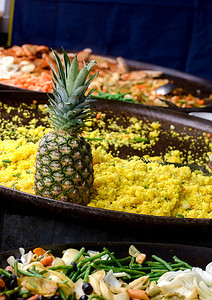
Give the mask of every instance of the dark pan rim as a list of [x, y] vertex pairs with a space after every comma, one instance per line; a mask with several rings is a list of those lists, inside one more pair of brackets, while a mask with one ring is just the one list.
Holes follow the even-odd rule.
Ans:
[[169, 217], [150, 215], [139, 214], [119, 211], [97, 208], [70, 203], [66, 202], [62, 202], [57, 200], [43, 197], [15, 190], [0, 185], [0, 194], [7, 200], [5, 204], [9, 205], [10, 204], [21, 205], [26, 209], [30, 209], [30, 211], [40, 211], [40, 210], [48, 212], [56, 216], [57, 215], [79, 219], [84, 219], [92, 221], [99, 221], [103, 223], [107, 223], [110, 222], [118, 224], [119, 223], [135, 227], [142, 226], [151, 226], [151, 228], [160, 226], [161, 228], [169, 226], [175, 228], [182, 229], [186, 226], [186, 229], [192, 228], [193, 229], [196, 227], [198, 230], [201, 226], [201, 230], [207, 230], [212, 229], [212, 219], [204, 218], [185, 218]]
[[[105, 98], [100, 97], [102, 98], [95, 97], [96, 100], [103, 101], [113, 101], [117, 103], [122, 103], [133, 104], [137, 105], [142, 108], [155, 109], [153, 108], [159, 109], [163, 109], [164, 111], [169, 110], [175, 112], [179, 112], [189, 114], [187, 113], [196, 112], [212, 112], [212, 102], [209, 104], [203, 107], [184, 108], [178, 107], [168, 107], [156, 106], [146, 105], [139, 103], [132, 103], [125, 101], [112, 100]], [[40, 92], [38, 91], [29, 90], [18, 88], [14, 88], [6, 90], [4, 89], [3, 91], [1, 88], [1, 83], [0, 86], [0, 94], [1, 98], [3, 95], [9, 94], [8, 95], [16, 93], [18, 96], [18, 93], [23, 93], [36, 97], [38, 97], [38, 101], [40, 97], [47, 97], [48, 99], [48, 95], [51, 95], [51, 93]]]

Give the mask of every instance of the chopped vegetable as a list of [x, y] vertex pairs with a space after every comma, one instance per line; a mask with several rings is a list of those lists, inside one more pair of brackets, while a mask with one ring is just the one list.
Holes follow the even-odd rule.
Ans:
[[[170, 287], [166, 282], [173, 276], [177, 277], [180, 272], [182, 278], [187, 274], [190, 276], [201, 276], [201, 273], [196, 274], [195, 272], [200, 272], [201, 268], [193, 268], [187, 263], [175, 256], [173, 258], [173, 262], [168, 262], [156, 255], [152, 255], [151, 260], [145, 260], [136, 262], [140, 255], [144, 255], [133, 244], [129, 249], [129, 256], [121, 258], [117, 258], [115, 253], [104, 247], [102, 252], [91, 251], [85, 252], [84, 246], [79, 250], [72, 248], [65, 250], [62, 257], [55, 257], [50, 250], [46, 250], [42, 248], [35, 248], [32, 253], [38, 256], [31, 256], [31, 260], [26, 263], [22, 263], [26, 255], [30, 257], [27, 252], [22, 254], [20, 261], [9, 259], [14, 266], [14, 275], [0, 268], [0, 285], [1, 289], [0, 296], [8, 296], [12, 295], [16, 298], [22, 297], [33, 300], [43, 297], [55, 297], [56, 300], [58, 296], [63, 300], [77, 300], [88, 299], [111, 300], [132, 300], [136, 299], [145, 300], [157, 299], [166, 300], [170, 292], [174, 294], [178, 285], [170, 283]], [[181, 290], [189, 294], [195, 286], [196, 289], [195, 298], [188, 298], [191, 300], [197, 300], [199, 290], [198, 285], [199, 279], [195, 279], [191, 284], [189, 280], [187, 285], [183, 286], [184, 290], [182, 289], [178, 291], [179, 295]], [[61, 264], [54, 267], [46, 267], [42, 264], [42, 260], [50, 257], [54, 261], [62, 262]], [[211, 291], [208, 289], [205, 293], [210, 296]], [[210, 271], [210, 263], [206, 269]], [[210, 299], [200, 297], [201, 300]], [[211, 276], [212, 283], [212, 276], [209, 272], [207, 276]], [[76, 263], [76, 269], [72, 263]], [[182, 283], [186, 284], [187, 280]], [[202, 281], [206, 280], [202, 277]]]

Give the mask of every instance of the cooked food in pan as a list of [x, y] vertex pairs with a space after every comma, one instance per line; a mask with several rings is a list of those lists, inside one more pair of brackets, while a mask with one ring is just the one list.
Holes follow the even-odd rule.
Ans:
[[[114, 210], [152, 215], [165, 216], [208, 218], [212, 216], [211, 208], [212, 190], [212, 178], [209, 164], [204, 171], [201, 167], [202, 162], [211, 160], [211, 133], [204, 133], [200, 136], [185, 135], [184, 131], [180, 134], [174, 130], [174, 125], [171, 126], [169, 133], [179, 139], [180, 143], [184, 140], [190, 140], [188, 154], [183, 153], [178, 149], [170, 148], [164, 156], [154, 157], [146, 156], [123, 159], [107, 152], [112, 147], [115, 152], [119, 153], [119, 147], [127, 146], [134, 149], [143, 150], [148, 149], [148, 153], [154, 152], [154, 145], [160, 141], [160, 136], [168, 132], [162, 132], [160, 121], [151, 122], [139, 120], [135, 117], [127, 117], [121, 120], [123, 125], [119, 125], [120, 117], [107, 118], [107, 112], [98, 112], [94, 121], [96, 127], [92, 129], [90, 118], [93, 114], [92, 99], [84, 95], [89, 84], [96, 74], [86, 81], [88, 74], [94, 63], [93, 61], [79, 72], [76, 57], [72, 64], [64, 51], [65, 71], [57, 54], [55, 55], [59, 71], [59, 76], [54, 70], [54, 98], [50, 98], [50, 116], [52, 123], [49, 122], [48, 115], [44, 106], [38, 104], [38, 108], [43, 111], [40, 119], [30, 117], [37, 112], [34, 109], [38, 103], [31, 104], [31, 108], [23, 103], [19, 106], [9, 106], [2, 104], [1, 141], [0, 183], [4, 186], [58, 200]], [[202, 142], [201, 151], [191, 154], [192, 147], [196, 148], [198, 140]], [[199, 169], [194, 170], [190, 167], [198, 163]], [[198, 159], [197, 154], [201, 154]], [[187, 163], [183, 164], [187, 159]]]
[[0, 50], [0, 83], [7, 84], [20, 88], [28, 89], [38, 91], [48, 92], [52, 91], [51, 84], [52, 84], [50, 67], [48, 62], [50, 59], [49, 52], [50, 54], [49, 48], [45, 46], [31, 45], [26, 45], [20, 46], [14, 46], [10, 48], [6, 49], [2, 48]]
[[[173, 105], [184, 108], [199, 107], [203, 107], [211, 102], [212, 96], [208, 95], [207, 100], [200, 97], [192, 87], [189, 92], [180, 86], [176, 86], [171, 92], [166, 94], [157, 92], [158, 88], [173, 81], [164, 77], [161, 71], [145, 70], [131, 70], [124, 59], [120, 57], [114, 58], [109, 58], [92, 54], [92, 49], [85, 49], [78, 53], [78, 57], [80, 69], [83, 67], [83, 60], [87, 63], [94, 59], [97, 63], [91, 72], [91, 75], [99, 71], [99, 76], [93, 80], [91, 87], [96, 89], [95, 95], [99, 97], [124, 101], [129, 101], [144, 104], [142, 105], [164, 106], [168, 106], [169, 100]], [[52, 73], [48, 63], [49, 60], [54, 66], [56, 62], [47, 46], [31, 45], [26, 44], [22, 46], [16, 46], [6, 49], [2, 48], [0, 51], [0, 83], [7, 84], [21, 88], [45, 92], [52, 92], [52, 83], [51, 79]], [[74, 57], [75, 53], [67, 53], [72, 61]], [[168, 100], [168, 102], [163, 101], [162, 99]]]
[[2, 300], [11, 299], [28, 299], [32, 300], [36, 299], [89, 300], [93, 299], [108, 300], [159, 300], [157, 299], [166, 300], [207, 300], [212, 298], [212, 294], [211, 290], [212, 286], [212, 263], [209, 263], [204, 270], [196, 266], [192, 266], [175, 255], [172, 262], [168, 262], [154, 254], [152, 254], [151, 258], [147, 258], [145, 253], [140, 252], [135, 246], [131, 245], [129, 249], [129, 254], [125, 257], [117, 257], [115, 253], [104, 247], [101, 252], [88, 249], [86, 251], [84, 247], [80, 249], [70, 248], [64, 250], [61, 256], [54, 256], [54, 251], [37, 247], [27, 253], [23, 248], [20, 248], [20, 257], [9, 256], [7, 260], [8, 266], [0, 269], [0, 296]]

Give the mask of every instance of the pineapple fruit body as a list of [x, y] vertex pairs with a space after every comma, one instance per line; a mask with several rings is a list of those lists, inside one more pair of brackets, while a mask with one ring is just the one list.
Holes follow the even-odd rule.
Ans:
[[57, 72], [51, 64], [53, 75], [53, 95], [49, 96], [49, 107], [50, 119], [55, 130], [47, 134], [41, 139], [36, 156], [35, 189], [37, 195], [58, 200], [70, 202], [85, 205], [89, 202], [94, 177], [91, 147], [81, 135], [83, 129], [86, 125], [87, 121], [91, 119], [94, 114], [94, 108], [93, 104], [94, 100], [90, 96], [93, 90], [86, 93], [90, 83], [97, 76], [97, 72], [88, 79], [87, 78], [96, 61], [91, 61], [86, 67], [86, 65], [79, 71], [77, 56], [71, 62], [66, 52], [63, 49], [63, 64], [57, 53], [53, 51], [57, 67]]
[[89, 202], [90, 195], [92, 190], [93, 178], [93, 160], [90, 146], [82, 136], [77, 134], [72, 135], [61, 129], [59, 132], [55, 131], [48, 133], [41, 139], [36, 156], [36, 162], [35, 185], [36, 194], [45, 197], [68, 202], [85, 205]]

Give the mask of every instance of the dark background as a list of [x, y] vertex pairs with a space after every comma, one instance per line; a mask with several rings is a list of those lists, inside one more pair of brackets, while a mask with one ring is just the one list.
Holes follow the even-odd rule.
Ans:
[[12, 43], [21, 45], [25, 43], [44, 44], [53, 48], [63, 48], [78, 51], [88, 47], [92, 49], [94, 53], [107, 55], [118, 56], [164, 66], [189, 73], [212, 81], [212, 0], [206, 0], [91, 0], [16, 0], [13, 26]]

